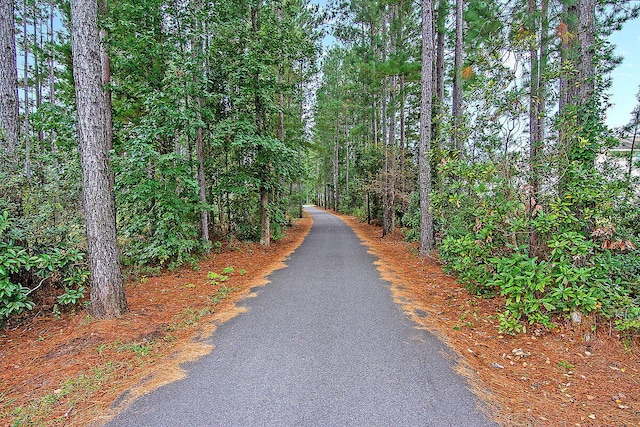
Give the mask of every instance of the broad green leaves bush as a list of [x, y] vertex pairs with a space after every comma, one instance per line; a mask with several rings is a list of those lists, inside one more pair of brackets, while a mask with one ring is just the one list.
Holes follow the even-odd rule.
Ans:
[[[638, 231], [616, 212], [615, 182], [610, 183], [593, 171], [586, 173], [575, 167], [566, 172], [580, 177], [580, 185], [568, 184], [566, 195], [562, 198], [555, 196], [546, 201], [538, 201], [539, 208], [533, 212], [526, 205], [526, 198], [519, 189], [496, 173], [497, 165], [489, 161], [471, 166], [452, 159], [440, 168], [445, 180], [451, 180], [447, 191], [437, 193], [434, 198], [434, 212], [445, 234], [439, 249], [448, 270], [457, 274], [458, 278], [471, 292], [484, 295], [498, 294], [505, 298], [504, 310], [499, 316], [501, 330], [510, 333], [524, 331], [527, 323], [553, 327], [553, 317], [559, 315], [568, 316], [575, 311], [583, 315], [595, 312], [612, 320], [620, 331], [638, 331], [640, 310], [640, 250], [616, 249], [614, 242], [628, 242], [637, 247]], [[530, 233], [535, 233], [538, 239], [536, 247], [531, 248]], [[629, 208], [622, 204], [621, 212], [628, 212]], [[614, 224], [622, 224], [619, 234]]]
[[[64, 286], [64, 292], [58, 296], [58, 302], [63, 305], [75, 305], [84, 297], [85, 285], [88, 279], [88, 271], [86, 267], [84, 254], [72, 245], [64, 249], [55, 247], [47, 248], [46, 252], [30, 254], [28, 250], [14, 242], [12, 235], [21, 233], [6, 210], [0, 216], [0, 321], [33, 308], [34, 304], [30, 297], [32, 293], [44, 285], [56, 287]], [[23, 285], [31, 282], [32, 288]]]

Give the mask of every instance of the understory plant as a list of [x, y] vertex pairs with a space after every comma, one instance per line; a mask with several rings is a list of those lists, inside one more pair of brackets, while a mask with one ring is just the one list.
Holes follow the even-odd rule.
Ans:
[[88, 275], [84, 253], [77, 249], [77, 243], [70, 242], [62, 247], [50, 247], [45, 250], [36, 252], [15, 242], [15, 234], [19, 235], [20, 231], [6, 210], [0, 216], [0, 322], [12, 316], [18, 315], [27, 310], [31, 310], [35, 304], [32, 298], [32, 294], [42, 288], [47, 288], [59, 294], [57, 298], [58, 303], [64, 306], [75, 305], [83, 299]]
[[498, 294], [505, 298], [504, 310], [498, 315], [502, 332], [516, 333], [526, 330], [526, 325], [536, 324], [549, 328], [554, 327], [554, 316], [579, 317], [595, 313], [612, 320], [617, 329], [631, 333], [638, 332], [640, 324], [640, 253], [637, 249], [637, 231], [626, 226], [616, 211], [616, 204], [621, 202], [614, 183], [591, 171], [586, 173], [574, 164], [568, 174], [580, 175], [580, 184], [567, 184], [564, 196], [554, 196], [538, 201], [535, 209], [527, 205], [526, 192], [516, 186], [517, 180], [507, 180], [495, 173], [498, 166], [491, 162], [470, 166], [453, 161], [441, 168], [445, 178], [456, 182], [447, 191], [438, 193], [434, 199], [435, 211], [444, 235], [439, 251], [449, 270], [472, 292], [486, 296]]

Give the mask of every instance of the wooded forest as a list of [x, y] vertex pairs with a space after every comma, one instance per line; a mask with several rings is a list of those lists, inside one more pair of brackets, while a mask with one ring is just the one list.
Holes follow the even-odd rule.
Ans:
[[[551, 329], [555, 317], [603, 316], [624, 333], [640, 332], [640, 164], [636, 142], [640, 99], [625, 129], [610, 129], [605, 125], [611, 72], [620, 61], [607, 38], [639, 13], [640, 5], [622, 0], [351, 0], [320, 6], [305, 0], [180, 0], [0, 0], [0, 319], [4, 321], [38, 307], [40, 292], [57, 292], [56, 312], [86, 301], [95, 318], [119, 316], [127, 310], [122, 277], [194, 264], [229, 240], [278, 241], [294, 219], [302, 216], [303, 204], [317, 204], [381, 226], [381, 236], [401, 232], [422, 257], [436, 257], [470, 292], [488, 298], [503, 296], [505, 305], [499, 314], [501, 331], [518, 334], [534, 323]], [[615, 149], [630, 140], [630, 149]]]

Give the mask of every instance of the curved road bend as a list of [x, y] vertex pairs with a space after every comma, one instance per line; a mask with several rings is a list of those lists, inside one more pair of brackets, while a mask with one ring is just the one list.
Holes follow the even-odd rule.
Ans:
[[341, 219], [318, 209], [306, 208], [315, 218], [312, 230], [304, 242], [287, 261], [288, 267], [272, 274], [268, 286], [257, 289], [257, 297], [245, 300], [248, 311], [221, 325], [210, 339], [215, 347], [213, 353], [185, 366], [188, 378], [167, 385], [138, 399], [107, 426], [457, 426], [495, 426], [478, 408], [479, 402], [469, 390], [465, 380], [452, 369], [454, 355], [429, 332], [415, 329], [392, 299], [388, 283], [382, 280], [374, 265], [375, 257], [370, 255], [353, 232]]

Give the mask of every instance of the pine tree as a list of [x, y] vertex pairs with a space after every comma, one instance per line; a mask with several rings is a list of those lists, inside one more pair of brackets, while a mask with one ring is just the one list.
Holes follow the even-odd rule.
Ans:
[[105, 99], [103, 89], [100, 56], [100, 44], [97, 20], [97, 0], [71, 0], [71, 13], [73, 64], [78, 122], [78, 135], [82, 168], [83, 208], [84, 208], [91, 284], [91, 314], [98, 318], [107, 318], [118, 317], [127, 311], [117, 244], [115, 216], [115, 197], [113, 187], [113, 176], [110, 170], [108, 152], [110, 146], [105, 129]]
[[15, 36], [14, 29], [14, 4], [13, 0], [0, 0], [0, 136], [4, 142], [0, 146], [0, 151], [5, 151], [12, 154], [18, 146], [19, 128], [19, 115], [18, 92], [17, 69]]
[[422, 67], [421, 90], [420, 131], [419, 156], [420, 219], [420, 229], [419, 252], [421, 256], [425, 256], [434, 249], [434, 243], [433, 216], [431, 210], [431, 193], [432, 189], [430, 155], [431, 134], [433, 66], [434, 52], [433, 25], [433, 6], [431, 0], [422, 0]]

